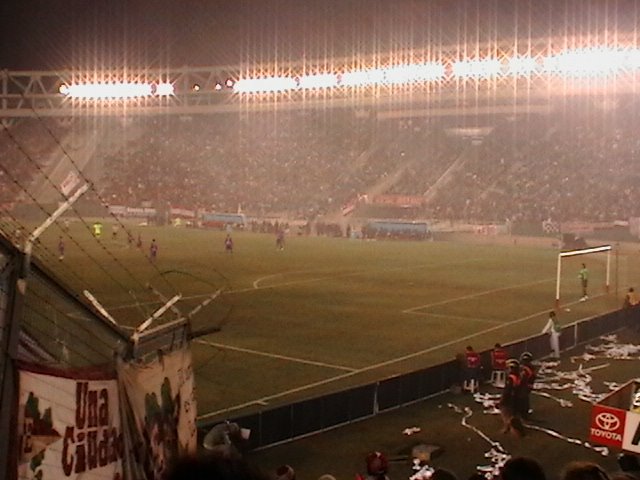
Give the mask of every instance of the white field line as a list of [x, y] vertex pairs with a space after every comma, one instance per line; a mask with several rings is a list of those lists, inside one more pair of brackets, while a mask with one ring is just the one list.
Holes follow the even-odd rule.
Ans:
[[349, 372], [355, 372], [357, 369], [344, 366], [314, 361], [292, 357], [277, 354], [238, 347], [202, 340], [195, 340], [197, 343], [218, 348], [223, 349], [267, 357], [282, 360], [328, 368], [341, 370]]
[[422, 310], [428, 308], [447, 304], [491, 294], [523, 287], [535, 285], [556, 280], [554, 278], [547, 279], [504, 287], [483, 291], [458, 297], [410, 308], [402, 311], [402, 313], [412, 313], [418, 310]]
[[430, 312], [402, 312], [404, 313], [421, 316], [430, 316], [440, 318], [456, 320], [471, 321], [486, 323], [492, 323], [494, 324], [503, 322], [501, 320], [484, 318], [480, 318], [460, 316], [434, 313]]
[[[267, 404], [271, 400], [289, 395], [334, 382], [343, 379], [355, 376], [362, 373], [394, 364], [457, 344], [497, 330], [529, 320], [532, 318], [548, 313], [549, 308], [543, 310], [508, 322], [502, 323], [468, 335], [416, 352], [375, 364], [356, 370], [318, 381], [271, 395], [216, 411], [205, 414], [197, 417], [198, 420], [202, 420], [222, 414], [227, 413], [257, 404]], [[577, 300], [561, 306], [565, 307], [577, 304], [581, 301]], [[590, 298], [597, 298], [605, 295], [604, 293]]]
[[[259, 278], [255, 281], [251, 287], [235, 290], [225, 291], [221, 295], [227, 295], [244, 293], [268, 289], [276, 289], [276, 288], [337, 279], [341, 278], [365, 275], [372, 273], [419, 269], [426, 267], [433, 267], [438, 268], [475, 262], [483, 260], [483, 256], [470, 259], [446, 263], [428, 263], [409, 266], [395, 267], [354, 272], [335, 275], [330, 275], [308, 279], [294, 280], [286, 282], [263, 286], [256, 286], [256, 284], [267, 278], [288, 273], [304, 273], [304, 271], [290, 272], [282, 272]], [[155, 300], [152, 301], [133, 303], [107, 307], [108, 312], [141, 306], [155, 305], [162, 302]], [[187, 296], [183, 296], [182, 300], [196, 299], [208, 297], [212, 293], [204, 293]]]

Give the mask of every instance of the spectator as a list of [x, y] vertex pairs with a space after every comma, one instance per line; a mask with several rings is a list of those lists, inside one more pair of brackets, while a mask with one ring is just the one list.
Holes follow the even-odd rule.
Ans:
[[430, 480], [458, 480], [458, 477], [452, 472], [448, 470], [440, 468], [436, 468], [433, 473]]
[[534, 459], [526, 457], [512, 457], [504, 464], [500, 471], [500, 476], [501, 480], [546, 480], [546, 476], [542, 465]]
[[569, 463], [564, 467], [560, 477], [561, 480], [610, 480], [608, 473], [595, 463], [578, 461], [574, 461]]
[[368, 454], [365, 459], [367, 476], [366, 475], [365, 480], [390, 480], [387, 475], [389, 466], [387, 458], [385, 454], [377, 451]]
[[268, 476], [239, 459], [235, 459], [212, 455], [204, 457], [186, 457], [181, 459], [169, 469], [167, 480], [270, 480]]

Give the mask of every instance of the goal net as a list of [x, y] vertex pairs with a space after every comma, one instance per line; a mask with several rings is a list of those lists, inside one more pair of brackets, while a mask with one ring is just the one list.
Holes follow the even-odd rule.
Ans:
[[564, 251], [558, 253], [557, 264], [556, 291], [556, 308], [560, 306], [561, 297], [585, 301], [590, 296], [609, 292], [611, 277], [611, 245], [603, 245], [601, 246]]

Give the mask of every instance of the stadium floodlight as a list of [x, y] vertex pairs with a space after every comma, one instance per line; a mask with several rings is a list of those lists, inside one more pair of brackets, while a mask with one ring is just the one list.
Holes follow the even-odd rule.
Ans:
[[454, 62], [452, 66], [453, 75], [457, 77], [482, 78], [486, 78], [496, 76], [500, 73], [501, 67], [500, 61], [496, 59], [484, 59], [482, 60], [465, 60]]
[[108, 99], [127, 99], [144, 97], [152, 95], [152, 85], [147, 83], [125, 82], [115, 82], [113, 83], [85, 83], [68, 85], [65, 94], [69, 97], [75, 99], [93, 99], [97, 100]]
[[342, 73], [340, 84], [343, 86], [360, 87], [383, 83], [385, 79], [385, 69], [369, 69], [365, 70], [359, 70]]
[[174, 94], [174, 88], [173, 84], [169, 83], [157, 83], [155, 89], [155, 95], [158, 96], [169, 96]]
[[528, 57], [514, 57], [509, 60], [508, 69], [508, 74], [515, 76], [527, 76], [534, 72], [537, 68], [537, 64], [534, 58]]
[[298, 85], [294, 78], [286, 77], [267, 77], [265, 78], [254, 78], [240, 79], [236, 81], [233, 87], [234, 92], [243, 93], [268, 93], [279, 92], [296, 89]]
[[561, 52], [560, 54], [548, 57], [544, 59], [544, 69], [548, 72], [557, 74], [568, 77], [601, 77], [614, 75], [624, 68], [628, 58], [628, 54], [622, 50], [607, 48], [588, 48]]
[[625, 59], [625, 65], [627, 69], [632, 70], [640, 69], [640, 50], [636, 49], [633, 49], [626, 52]]
[[298, 84], [299, 88], [304, 89], [312, 89], [333, 88], [338, 86], [338, 78], [336, 74], [330, 73], [320, 73], [316, 74], [306, 75], [298, 77]]
[[412, 83], [438, 80], [443, 78], [445, 74], [445, 69], [444, 65], [437, 63], [425, 63], [423, 64], [410, 64], [391, 67], [384, 69], [384, 74], [386, 82], [390, 84], [408, 84]]

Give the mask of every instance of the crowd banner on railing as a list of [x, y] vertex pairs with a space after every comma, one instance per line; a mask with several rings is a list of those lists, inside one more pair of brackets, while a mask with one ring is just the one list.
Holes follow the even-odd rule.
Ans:
[[174, 460], [183, 455], [196, 453], [197, 445], [195, 385], [193, 375], [191, 354], [188, 347], [162, 355], [149, 363], [129, 362], [120, 361], [118, 365], [118, 375], [122, 393], [127, 403], [124, 410], [127, 416], [124, 440], [127, 463], [132, 469], [128, 476], [150, 480], [161, 480]]
[[114, 373], [99, 369], [73, 369], [61, 371], [22, 364], [19, 370], [19, 389], [17, 431], [18, 452], [17, 479], [57, 480], [62, 479], [108, 479], [118, 480], [122, 478], [122, 438], [118, 386]]

